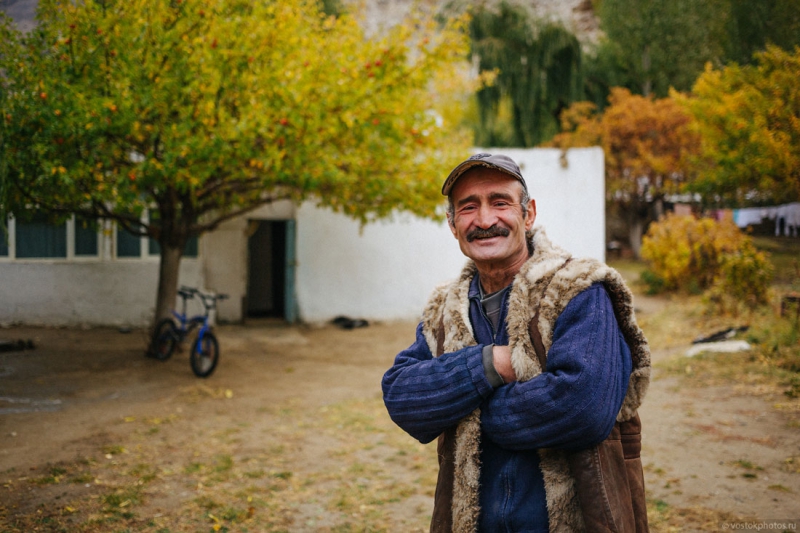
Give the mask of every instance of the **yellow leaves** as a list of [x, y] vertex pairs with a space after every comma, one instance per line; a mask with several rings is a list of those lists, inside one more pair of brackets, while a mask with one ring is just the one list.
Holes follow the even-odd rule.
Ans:
[[646, 176], [653, 183], [657, 178], [665, 183], [667, 191], [672, 180], [684, 180], [690, 168], [688, 157], [697, 151], [698, 141], [690, 126], [691, 118], [672, 98], [654, 99], [631, 94], [627, 89], [612, 88], [608, 106], [602, 115], [596, 115], [594, 105], [587, 102], [574, 103], [562, 116], [562, 133], [556, 136], [550, 145], [565, 148], [580, 146], [601, 145], [606, 153], [607, 173], [611, 179], [624, 180]]

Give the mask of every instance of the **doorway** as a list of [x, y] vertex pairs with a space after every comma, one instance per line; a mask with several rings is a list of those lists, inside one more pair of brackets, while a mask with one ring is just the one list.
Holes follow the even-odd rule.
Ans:
[[246, 304], [246, 318], [280, 318], [291, 322], [295, 321], [294, 303], [294, 220], [250, 220], [251, 234], [248, 239], [248, 278]]

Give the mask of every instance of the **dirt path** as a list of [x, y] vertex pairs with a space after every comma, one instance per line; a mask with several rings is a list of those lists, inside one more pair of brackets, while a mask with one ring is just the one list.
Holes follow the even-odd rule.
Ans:
[[[193, 377], [185, 350], [164, 363], [143, 357], [142, 332], [124, 333], [107, 329], [81, 330], [16, 328], [0, 330], [0, 339], [33, 338], [37, 349], [0, 354], [0, 526], [0, 531], [289, 531], [415, 531], [427, 528], [435, 478], [435, 449], [418, 444], [391, 425], [380, 401], [380, 378], [397, 352], [413, 341], [413, 323], [382, 324], [349, 331], [333, 328], [284, 327], [266, 323], [253, 326], [225, 326], [218, 329], [223, 356], [217, 372], [205, 381]], [[744, 394], [735, 388], [690, 388], [674, 377], [661, 377], [658, 367], [643, 410], [645, 477], [653, 510], [653, 530], [722, 530], [722, 520], [800, 520], [800, 433], [791, 415], [777, 410], [767, 401]], [[671, 357], [677, 351], [654, 348], [654, 362]], [[660, 306], [642, 301], [640, 314], [656, 313]]]

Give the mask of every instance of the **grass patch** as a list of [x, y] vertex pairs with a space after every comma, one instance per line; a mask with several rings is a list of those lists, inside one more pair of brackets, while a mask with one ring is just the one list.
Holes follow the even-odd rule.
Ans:
[[654, 533], [662, 532], [693, 531], [710, 531], [717, 532], [721, 530], [721, 524], [725, 522], [740, 522], [744, 519], [731, 513], [700, 507], [681, 508], [672, 506], [660, 499], [647, 499], [647, 512], [650, 531]]
[[61, 482], [64, 477], [67, 473], [67, 469], [60, 466], [54, 466], [49, 469], [48, 474], [34, 479], [33, 482], [38, 485], [42, 485], [57, 484]]

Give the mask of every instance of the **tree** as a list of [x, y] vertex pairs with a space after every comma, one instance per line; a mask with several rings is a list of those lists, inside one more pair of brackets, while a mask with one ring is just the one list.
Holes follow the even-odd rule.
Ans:
[[701, 154], [696, 160], [697, 176], [690, 185], [691, 189], [701, 193], [707, 201], [733, 207], [745, 205], [772, 204], [800, 201], [800, 89], [797, 82], [800, 71], [800, 46], [791, 53], [774, 46], [768, 46], [766, 51], [756, 54], [756, 66], [733, 65], [717, 70], [709, 66], [696, 82], [691, 95], [674, 94], [677, 101], [694, 117], [696, 130], [701, 140]]
[[418, 16], [369, 41], [351, 16], [324, 16], [316, 2], [288, 0], [87, 0], [83, 2], [41, 0], [37, 11], [38, 26], [26, 36], [16, 32], [7, 18], [0, 23], [0, 92], [3, 96], [0, 120], [0, 209], [21, 218], [37, 211], [110, 219], [129, 232], [157, 240], [162, 252], [155, 318], [167, 315], [175, 301], [179, 263], [187, 240], [266, 203], [286, 198], [298, 202], [309, 199], [366, 223], [401, 209], [423, 216], [438, 215], [440, 177], [469, 151], [470, 137], [454, 128], [456, 109], [465, 91], [463, 61], [467, 47], [463, 21], [454, 20], [441, 28]]
[[730, 12], [726, 26], [728, 36], [725, 48], [725, 55], [727, 62], [735, 62], [739, 64], [751, 64], [754, 60], [754, 54], [765, 49], [768, 43], [790, 51], [800, 43], [800, 3], [795, 0], [730, 0]]
[[681, 90], [688, 90], [706, 62], [711, 61], [719, 63], [723, 58], [726, 37], [725, 28], [730, 0], [715, 0], [700, 2], [693, 0], [675, 0], [668, 2], [657, 0], [601, 0], [598, 11], [602, 28], [607, 38], [596, 53], [602, 65], [614, 67], [609, 71], [596, 73], [611, 79], [613, 85], [621, 85], [638, 94], [666, 97], [671, 86]]
[[625, 218], [629, 236], [629, 243], [637, 258], [640, 252], [642, 236], [649, 223], [663, 214], [663, 201], [666, 195], [679, 192], [681, 186], [689, 177], [689, 156], [693, 154], [698, 143], [697, 135], [690, 128], [691, 116], [671, 98], [657, 99], [635, 95], [623, 88], [612, 88], [608, 101], [608, 105], [602, 114], [597, 114], [595, 105], [588, 102], [576, 103], [562, 115], [562, 131], [547, 145], [563, 148], [600, 145], [604, 150], [608, 201]]
[[482, 5], [473, 9], [470, 26], [471, 52], [480, 72], [495, 74], [493, 83], [480, 89], [476, 96], [480, 124], [475, 128], [476, 142], [482, 146], [508, 146], [531, 147], [551, 138], [558, 130], [560, 112], [582, 96], [581, 63], [582, 52], [577, 38], [560, 25], [532, 20], [524, 7], [502, 1], [496, 8], [488, 8]]

